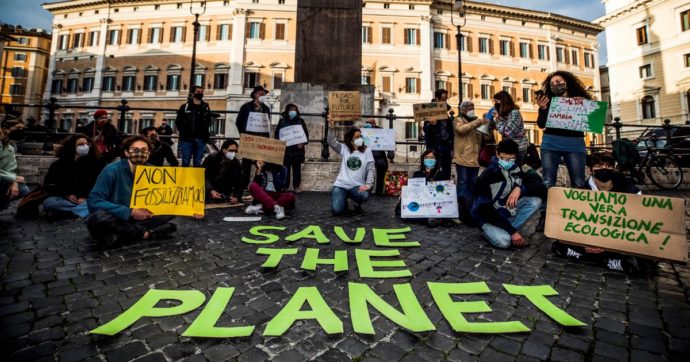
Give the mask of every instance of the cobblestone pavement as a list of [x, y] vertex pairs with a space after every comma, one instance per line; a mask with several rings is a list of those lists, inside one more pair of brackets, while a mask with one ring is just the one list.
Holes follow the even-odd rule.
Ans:
[[[394, 198], [372, 198], [362, 215], [335, 218], [330, 215], [328, 194], [300, 194], [297, 211], [281, 222], [265, 215], [261, 223], [222, 222], [223, 216], [240, 215], [241, 209], [210, 210], [205, 221], [177, 218], [178, 233], [169, 240], [137, 243], [109, 251], [99, 250], [87, 236], [84, 224], [77, 220], [52, 223], [44, 220], [15, 222], [9, 213], [0, 214], [0, 285], [0, 348], [5, 358], [16, 360], [203, 361], [234, 360], [254, 362], [269, 359], [282, 361], [323, 360], [522, 360], [629, 360], [638, 361], [687, 360], [690, 353], [690, 268], [661, 262], [657, 271], [640, 278], [632, 278], [597, 267], [570, 262], [549, 253], [550, 242], [540, 233], [534, 234], [528, 247], [521, 250], [498, 250], [490, 247], [477, 230], [460, 224], [433, 229], [413, 224], [407, 239], [421, 241], [420, 248], [400, 248], [401, 258], [414, 277], [391, 279], [360, 279], [354, 255], [354, 248], [378, 249], [373, 242], [371, 228], [393, 228], [407, 226], [393, 217]], [[252, 336], [240, 338], [190, 338], [181, 336], [202, 309], [180, 316], [144, 318], [115, 336], [94, 335], [87, 332], [115, 318], [151, 289], [200, 290], [208, 299], [217, 287], [236, 287], [235, 292], [216, 326], [256, 325]], [[348, 282], [365, 283], [392, 305], [398, 307], [392, 284], [410, 283], [435, 329], [431, 332], [410, 333], [370, 307], [375, 335], [354, 334], [348, 300]], [[493, 312], [464, 314], [469, 321], [522, 321], [531, 332], [507, 334], [455, 334], [435, 303], [425, 283], [432, 281], [449, 283], [486, 282], [491, 292], [460, 297], [456, 300], [487, 301]], [[298, 321], [281, 337], [262, 336], [267, 323], [281, 310], [299, 287], [314, 286], [344, 324], [344, 333], [328, 335], [315, 320]], [[561, 327], [525, 298], [506, 293], [502, 283], [522, 285], [551, 285], [559, 294], [548, 299], [588, 325], [581, 327]], [[349, 271], [334, 273], [332, 265], [319, 265], [316, 272], [300, 269], [306, 247], [320, 249], [322, 258], [332, 258], [335, 250], [348, 250]], [[249, 245], [240, 240], [255, 225], [286, 225], [279, 241], [271, 245]], [[299, 254], [286, 256], [277, 269], [262, 269], [266, 256], [255, 253], [261, 247], [298, 247]], [[319, 224], [332, 243], [323, 245], [307, 239], [288, 244], [283, 238], [312, 224]], [[352, 236], [356, 227], [367, 227], [367, 233], [361, 245], [344, 244], [333, 234], [333, 226], [341, 226]]]

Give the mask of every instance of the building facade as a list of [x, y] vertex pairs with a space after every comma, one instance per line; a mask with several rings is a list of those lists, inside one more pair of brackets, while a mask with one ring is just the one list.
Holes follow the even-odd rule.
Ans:
[[605, 27], [607, 36], [608, 58], [607, 68], [610, 81], [610, 93], [613, 117], [620, 117], [623, 123], [650, 125], [660, 125], [664, 119], [670, 119], [673, 124], [687, 123], [690, 119], [690, 2], [686, 0], [609, 0], [604, 2], [607, 14], [594, 22]]
[[[43, 98], [47, 76], [50, 57], [50, 49], [51, 35], [41, 29], [25, 29], [19, 26], [13, 26], [2, 24], [0, 27], [3, 34], [11, 37], [5, 44], [0, 54], [0, 91], [2, 103], [41, 104]], [[21, 112], [21, 119], [25, 121], [30, 118], [38, 120], [41, 112], [40, 108], [20, 108], [10, 109], [6, 107], [5, 112], [17, 114]]]
[[[458, 13], [451, 14], [452, 1], [387, 0], [363, 2], [361, 83], [375, 85], [375, 107], [377, 114], [386, 114], [391, 107], [398, 116], [412, 115], [412, 104], [431, 100], [434, 90], [442, 87], [451, 91], [450, 104], [456, 108], [459, 102], [459, 83], [463, 86], [463, 98], [474, 100], [478, 113], [488, 111], [494, 92], [504, 89], [511, 93], [521, 108], [532, 140], [538, 144], [541, 135], [536, 129], [537, 107], [534, 103], [534, 92], [549, 72], [559, 69], [571, 71], [585, 83], [598, 99], [600, 95], [597, 34], [603, 29], [591, 23], [549, 13], [466, 1], [466, 15], [462, 22], [462, 77], [458, 73], [458, 48], [455, 36]], [[185, 101], [189, 90], [194, 18], [188, 2], [178, 0], [136, 1], [75, 0], [43, 5], [55, 15], [49, 81], [44, 98], [55, 96], [66, 107], [60, 110], [63, 129], [73, 129], [77, 120], [88, 121], [90, 112], [70, 109], [69, 104], [81, 104], [117, 106], [122, 98], [127, 98], [131, 107], [176, 108]], [[252, 87], [260, 83], [271, 90], [269, 103], [274, 111], [280, 110], [279, 97], [281, 84], [294, 80], [294, 55], [296, 31], [296, 0], [208, 0], [203, 11], [196, 2], [192, 12], [202, 11], [197, 49], [198, 66], [194, 70], [194, 83], [202, 85], [212, 109], [236, 110], [247, 100]], [[130, 131], [174, 117], [174, 112], [132, 111], [123, 129]], [[399, 139], [417, 139], [420, 131], [414, 122], [397, 121], [394, 125]], [[234, 115], [223, 115], [214, 126], [216, 134], [235, 135]]]

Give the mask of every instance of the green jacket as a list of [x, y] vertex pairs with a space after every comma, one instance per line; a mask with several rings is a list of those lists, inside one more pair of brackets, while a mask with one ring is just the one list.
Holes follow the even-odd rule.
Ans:
[[3, 145], [0, 148], [0, 179], [9, 182], [15, 182], [17, 177], [16, 173], [17, 165], [15, 152], [14, 148], [10, 145]]

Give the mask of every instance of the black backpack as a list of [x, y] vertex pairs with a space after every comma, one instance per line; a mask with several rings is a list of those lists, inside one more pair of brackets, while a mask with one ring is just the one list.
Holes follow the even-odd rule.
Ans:
[[619, 169], [623, 171], [631, 170], [640, 162], [641, 158], [639, 153], [636, 147], [630, 140], [626, 138], [622, 138], [613, 142], [613, 158], [617, 161]]

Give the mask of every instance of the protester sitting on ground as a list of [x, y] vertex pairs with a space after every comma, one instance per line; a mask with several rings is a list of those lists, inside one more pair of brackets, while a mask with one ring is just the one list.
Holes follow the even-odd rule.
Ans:
[[517, 143], [511, 140], [502, 140], [497, 147], [497, 156], [478, 178], [475, 186], [476, 194], [472, 210], [472, 214], [478, 221], [486, 237], [492, 245], [498, 248], [508, 248], [512, 244], [519, 247], [526, 245], [527, 240], [518, 232], [523, 225], [539, 208], [541, 204], [541, 198], [530, 196], [528, 186], [523, 184], [523, 173], [516, 163], [519, 147]]
[[[592, 262], [606, 267], [611, 270], [619, 271], [623, 271], [630, 274], [637, 274], [640, 270], [640, 264], [643, 264], [643, 259], [633, 256], [620, 254], [593, 247], [583, 247], [554, 241], [551, 247], [552, 252], [559, 256], [566, 257], [572, 260]], [[587, 180], [585, 188], [595, 191], [605, 191], [621, 193], [640, 194], [642, 192], [615, 169], [615, 160], [610, 153], [606, 152], [589, 156], [587, 160], [591, 173], [591, 177]]]
[[21, 197], [29, 192], [28, 188], [25, 184], [24, 177], [16, 175], [17, 165], [15, 148], [10, 144], [20, 131], [23, 125], [20, 121], [6, 120], [0, 123], [0, 210], [7, 208], [10, 201], [17, 199]]
[[100, 155], [108, 164], [120, 155], [120, 146], [121, 140], [117, 129], [111, 123], [106, 110], [100, 109], [93, 114], [94, 120], [82, 128], [76, 130], [77, 133], [81, 133], [93, 140], [93, 145], [98, 151]]
[[367, 148], [362, 137], [360, 129], [352, 129], [347, 132], [344, 137], [344, 143], [337, 142], [333, 129], [334, 125], [333, 121], [329, 117], [329, 122], [330, 126], [328, 131], [327, 140], [330, 147], [340, 154], [341, 158], [341, 164], [339, 173], [334, 183], [331, 198], [332, 203], [331, 207], [333, 215], [341, 215], [348, 209], [347, 200], [351, 199], [355, 202], [354, 210], [358, 213], [362, 212], [362, 204], [368, 200], [370, 191], [373, 187], [375, 171], [374, 158], [371, 150]]
[[241, 161], [237, 158], [238, 144], [235, 140], [226, 140], [221, 146], [220, 151], [207, 157], [202, 164], [205, 170], [205, 178], [207, 194], [207, 202], [228, 202], [232, 205], [238, 204], [242, 196], [243, 190]]
[[160, 140], [157, 131], [155, 127], [147, 127], [140, 131], [141, 135], [148, 138], [152, 145], [152, 149], [149, 155], [148, 164], [155, 166], [164, 166], [165, 161], [167, 161], [168, 165], [175, 167], [179, 165], [179, 163], [170, 145]]
[[[423, 153], [420, 159], [420, 168], [414, 172], [411, 178], [415, 179], [418, 178], [424, 178], [426, 182], [442, 181], [445, 174], [441, 172], [440, 162], [438, 162], [435, 151], [431, 149], [427, 149]], [[442, 219], [431, 218], [427, 219], [421, 218], [408, 218], [403, 220], [418, 223], [425, 223], [432, 228], [441, 225]], [[399, 199], [396, 208], [396, 215], [401, 215], [401, 199]]]
[[137, 166], [146, 164], [151, 147], [148, 138], [141, 136], [132, 136], [123, 141], [124, 158], [105, 167], [98, 177], [96, 183], [89, 195], [87, 201], [90, 214], [87, 219], [87, 226], [91, 236], [99, 245], [106, 248], [121, 244], [140, 240], [161, 239], [176, 231], [176, 225], [168, 222], [174, 217], [170, 216], [156, 216], [146, 208], [129, 208], [134, 180], [134, 174]]
[[291, 192], [287, 192], [287, 171], [285, 166], [269, 163], [260, 160], [256, 162], [256, 173], [252, 183], [249, 186], [249, 191], [253, 198], [254, 204], [249, 206], [245, 209], [245, 213], [251, 215], [257, 215], [265, 212], [269, 212], [273, 211], [277, 220], [285, 219], [285, 209], [293, 209], [295, 202], [295, 194]]
[[93, 145], [91, 139], [82, 134], [76, 134], [67, 138], [63, 143], [57, 154], [58, 159], [52, 163], [45, 177], [43, 188], [48, 197], [43, 201], [43, 208], [50, 219], [71, 218], [77, 217], [85, 219], [89, 213], [86, 200], [101, 171], [105, 166], [105, 161], [99, 158], [98, 150]]
[[175, 133], [168, 123], [167, 120], [163, 120], [161, 124], [157, 129], [157, 132], [159, 136], [164, 136], [159, 138], [161, 142], [166, 144], [172, 148], [174, 142], [172, 138], [166, 136], [171, 136]]
[[[283, 164], [287, 170], [287, 185], [289, 186], [291, 177], [294, 193], [301, 193], [301, 169], [302, 165], [305, 161], [305, 149], [307, 142], [286, 147]], [[278, 124], [275, 131], [275, 138], [280, 139], [281, 130], [286, 127], [297, 126], [301, 126], [307, 140], [309, 139], [309, 133], [305, 121], [300, 117], [300, 113], [298, 107], [291, 103], [286, 106], [281, 119]]]

